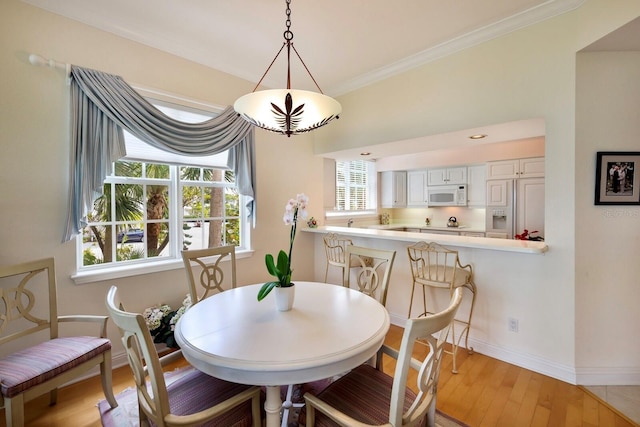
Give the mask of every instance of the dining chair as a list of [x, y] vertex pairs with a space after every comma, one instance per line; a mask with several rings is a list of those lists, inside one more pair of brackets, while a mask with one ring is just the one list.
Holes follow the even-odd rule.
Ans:
[[[456, 357], [458, 348], [463, 337], [465, 341], [465, 347], [471, 355], [474, 349], [468, 345], [468, 339], [477, 291], [473, 275], [473, 269], [471, 265], [462, 265], [460, 261], [458, 251], [449, 249], [437, 243], [418, 242], [408, 247], [408, 256], [413, 279], [413, 283], [409, 306], [408, 317], [412, 317], [412, 308], [416, 286], [422, 287], [423, 312], [419, 316], [428, 315], [436, 311], [435, 302], [428, 310], [427, 297], [427, 288], [448, 290], [451, 296], [456, 288], [468, 289], [472, 297], [468, 316], [463, 320], [456, 318], [451, 333], [453, 362], [452, 367], [452, 372], [457, 373]], [[456, 339], [455, 323], [462, 325], [462, 330]]]
[[355, 278], [355, 289], [372, 297], [378, 300], [382, 305], [386, 305], [386, 301], [390, 277], [396, 253], [396, 250], [390, 250], [378, 249], [351, 245], [346, 246], [345, 257], [346, 267], [344, 271], [343, 286], [350, 288], [352, 272]]
[[[236, 288], [236, 268], [235, 245], [228, 245], [224, 246], [203, 249], [191, 250], [183, 250], [181, 253], [187, 276], [187, 280], [192, 304], [195, 304], [201, 300], [215, 293], [222, 292], [227, 289]], [[230, 273], [229, 277], [225, 278], [225, 274], [221, 264], [228, 259], [230, 262]]]
[[[0, 345], [2, 352], [0, 359], [0, 380], [1, 384], [0, 407], [4, 407], [7, 427], [20, 427], [24, 425], [24, 404], [48, 392], [50, 405], [57, 403], [57, 388], [88, 373], [99, 365], [102, 387], [107, 401], [113, 409], [118, 405], [112, 391], [112, 363], [111, 342], [107, 337], [107, 316], [91, 315], [58, 315], [57, 290], [54, 257], [12, 265], [0, 266]], [[71, 323], [78, 329], [83, 322], [89, 327], [95, 328], [95, 335], [85, 335], [78, 333], [81, 329], [71, 335]]]
[[[331, 384], [317, 395], [305, 393], [306, 405], [301, 414], [301, 421], [308, 427], [345, 426], [343, 427], [381, 425], [398, 427], [423, 426], [435, 426], [435, 414], [438, 382], [445, 343], [454, 318], [462, 299], [462, 289], [456, 289], [453, 294], [449, 306], [441, 312], [425, 317], [407, 319], [399, 351], [384, 344], [378, 353], [376, 366], [362, 364]], [[414, 347], [418, 341], [429, 343], [429, 352], [422, 362], [412, 358]], [[397, 360], [393, 377], [383, 372], [383, 357], [391, 357]], [[410, 369], [415, 370], [417, 378], [417, 394], [407, 385]]]
[[117, 287], [113, 286], [108, 291], [106, 303], [109, 314], [119, 329], [133, 375], [137, 391], [140, 425], [148, 425], [152, 423], [158, 427], [179, 426], [245, 426], [260, 427], [262, 422], [261, 411], [261, 389], [256, 386], [238, 384], [219, 379], [203, 373], [192, 367], [188, 367], [186, 374], [167, 386], [162, 367], [181, 356], [178, 351], [159, 358], [142, 314], [124, 311], [117, 294]]
[[332, 266], [337, 267], [341, 269], [341, 278], [344, 274], [344, 271], [346, 267], [345, 258], [345, 251], [347, 246], [353, 244], [352, 240], [334, 233], [329, 233], [323, 236], [323, 239], [326, 256], [326, 265], [324, 282], [327, 282], [329, 267]]

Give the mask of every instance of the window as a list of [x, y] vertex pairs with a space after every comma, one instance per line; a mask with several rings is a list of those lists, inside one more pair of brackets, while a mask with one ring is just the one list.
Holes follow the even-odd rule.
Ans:
[[377, 203], [376, 192], [376, 178], [375, 165], [372, 161], [357, 160], [355, 161], [336, 161], [336, 210], [341, 211], [375, 211]]
[[[102, 196], [97, 199], [88, 217], [88, 225], [82, 229], [82, 239], [78, 239], [78, 259], [79, 271], [101, 270], [171, 261], [181, 261], [181, 249], [197, 249], [232, 244], [242, 249], [248, 248], [248, 231], [244, 198], [238, 193], [233, 173], [226, 168], [227, 153], [204, 157], [179, 156], [156, 149], [125, 132], [127, 156], [114, 164], [114, 172], [105, 179]], [[160, 109], [169, 116], [185, 122], [198, 122], [213, 117], [214, 113], [152, 101]]]

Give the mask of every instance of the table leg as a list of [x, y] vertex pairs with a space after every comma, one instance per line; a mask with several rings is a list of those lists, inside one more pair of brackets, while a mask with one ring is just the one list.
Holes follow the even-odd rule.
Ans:
[[266, 420], [266, 427], [280, 427], [280, 412], [282, 407], [282, 403], [280, 393], [280, 386], [266, 386], [266, 398], [265, 402]]

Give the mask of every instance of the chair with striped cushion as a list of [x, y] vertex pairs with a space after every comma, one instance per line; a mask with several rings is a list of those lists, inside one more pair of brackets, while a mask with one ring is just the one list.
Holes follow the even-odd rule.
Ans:
[[[383, 345], [378, 355], [376, 367], [364, 364], [351, 371], [330, 385], [316, 396], [309, 393], [305, 394], [306, 405], [301, 414], [301, 420], [307, 427], [354, 426], [434, 426], [438, 380], [445, 342], [456, 312], [462, 300], [462, 290], [458, 288], [454, 292], [449, 307], [443, 311], [426, 317], [408, 319], [406, 324], [399, 351]], [[429, 343], [430, 351], [422, 363], [412, 358], [413, 349], [418, 339]], [[398, 359], [393, 377], [382, 372], [383, 354]], [[407, 385], [410, 367], [417, 372], [417, 394]]]
[[[112, 408], [118, 406], [112, 390], [111, 343], [106, 337], [107, 316], [81, 315], [58, 316], [56, 279], [53, 258], [0, 267], [0, 361], [1, 403], [5, 409], [6, 425], [10, 427], [21, 427], [25, 424], [24, 407], [26, 402], [50, 392], [50, 405], [57, 402], [57, 388], [70, 381], [88, 373], [92, 369], [99, 365], [102, 379], [102, 386], [107, 401]], [[60, 323], [83, 322], [93, 323], [99, 333], [94, 336], [59, 336]]]
[[178, 352], [171, 353], [160, 358], [155, 349], [152, 338], [142, 315], [124, 311], [117, 295], [117, 288], [113, 285], [107, 293], [106, 303], [109, 314], [120, 330], [136, 386], [138, 397], [138, 409], [141, 426], [152, 424], [159, 427], [176, 426], [215, 426], [260, 427], [262, 422], [261, 409], [261, 391], [259, 387], [228, 382], [205, 374], [193, 368], [184, 376], [167, 386], [162, 367], [182, 355]]

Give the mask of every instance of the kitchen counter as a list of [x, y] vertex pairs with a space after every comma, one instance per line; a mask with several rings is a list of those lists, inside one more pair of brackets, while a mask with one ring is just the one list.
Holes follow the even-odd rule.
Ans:
[[[438, 243], [447, 246], [475, 249], [482, 249], [533, 254], [541, 254], [547, 251], [548, 247], [545, 242], [465, 236], [453, 233], [441, 234], [433, 234], [423, 230], [420, 232], [396, 231], [400, 228], [414, 228], [396, 224], [391, 224], [382, 226], [375, 225], [368, 228], [329, 226], [324, 226], [316, 228], [302, 228], [301, 231], [305, 232], [326, 234], [332, 232], [347, 236], [369, 238], [407, 242], [429, 241]], [[459, 231], [475, 231], [470, 228], [458, 227]], [[442, 231], [435, 227], [421, 226], [436, 231]], [[385, 229], [381, 229], [377, 227], [392, 227]], [[451, 228], [444, 227], [447, 231]]]

